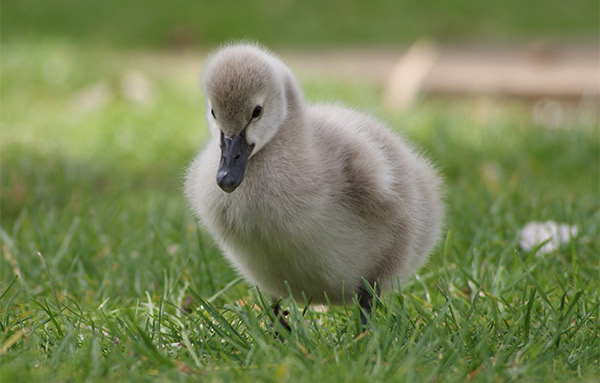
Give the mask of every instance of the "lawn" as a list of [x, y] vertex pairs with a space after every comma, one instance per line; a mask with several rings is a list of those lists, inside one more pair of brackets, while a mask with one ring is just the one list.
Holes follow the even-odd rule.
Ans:
[[[203, 97], [197, 86], [197, 72], [201, 64], [189, 56], [144, 54], [100, 47], [81, 52], [77, 45], [57, 42], [6, 42], [2, 46], [1, 101], [1, 133], [0, 382], [167, 381], [248, 382], [435, 382], [538, 382], [598, 381], [600, 357], [600, 200], [600, 135], [597, 115], [583, 104], [569, 105], [560, 126], [550, 129], [532, 121], [530, 104], [473, 100], [425, 100], [403, 113], [385, 112], [380, 106], [381, 89], [369, 83], [300, 79], [310, 100], [339, 99], [383, 118], [429, 154], [445, 176], [448, 217], [443, 237], [426, 267], [402, 288], [383, 296], [365, 334], [360, 334], [353, 302], [326, 311], [307, 308], [303, 298], [281, 302], [290, 311], [291, 333], [280, 331], [282, 341], [276, 340], [270, 326], [269, 299], [242, 281], [225, 262], [209, 236], [198, 230], [181, 193], [184, 170], [206, 137]], [[528, 221], [551, 220], [579, 226], [579, 233], [559, 249], [546, 254], [520, 249], [518, 232]]]
[[549, 39], [568, 40], [586, 39], [597, 42], [600, 5], [597, 0], [580, 0], [575, 4], [567, 4], [562, 0], [489, 0], [485, 1], [453, 0], [434, 2], [411, 0], [330, 0], [325, 3], [318, 0], [290, 1], [259, 1], [211, 0], [181, 1], [167, 5], [159, 0], [48, 1], [28, 0], [3, 0], [2, 5], [1, 41], [26, 40], [69, 39], [89, 48], [90, 44], [136, 48], [170, 48], [209, 47], [232, 38], [251, 38], [276, 47], [300, 46], [305, 47], [368, 44], [387, 45], [410, 44], [419, 38], [426, 37], [443, 42], [476, 41], [483, 44], [494, 42], [510, 42], [534, 39], [545, 41]]

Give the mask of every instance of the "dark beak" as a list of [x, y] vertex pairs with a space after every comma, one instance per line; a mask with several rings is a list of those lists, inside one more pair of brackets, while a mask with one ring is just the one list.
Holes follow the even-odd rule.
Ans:
[[221, 150], [222, 150], [220, 163], [216, 178], [218, 186], [225, 192], [230, 193], [234, 191], [241, 183], [244, 177], [247, 161], [255, 145], [251, 145], [246, 141], [245, 128], [238, 135], [228, 139], [221, 131]]

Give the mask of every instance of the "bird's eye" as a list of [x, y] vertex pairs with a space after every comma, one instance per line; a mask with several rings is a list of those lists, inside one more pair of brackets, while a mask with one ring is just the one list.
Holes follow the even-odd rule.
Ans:
[[216, 116], [214, 111], [215, 110], [211, 108], [211, 113], [213, 118], [216, 120]]
[[262, 107], [260, 106], [256, 106], [253, 111], [252, 116], [253, 119], [260, 117], [262, 113]]

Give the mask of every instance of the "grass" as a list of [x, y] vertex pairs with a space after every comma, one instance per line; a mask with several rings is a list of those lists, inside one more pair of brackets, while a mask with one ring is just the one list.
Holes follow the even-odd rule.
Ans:
[[[135, 54], [91, 49], [84, 56], [71, 44], [7, 44], [3, 45], [1, 82], [1, 140], [0, 375], [0, 381], [137, 381], [393, 382], [397, 381], [552, 382], [597, 381], [600, 359], [600, 284], [598, 259], [600, 247], [600, 141], [597, 117], [580, 106], [568, 113], [558, 129], [548, 129], [532, 121], [530, 105], [475, 101], [424, 101], [405, 113], [387, 113], [378, 106], [381, 90], [369, 84], [302, 81], [310, 100], [337, 99], [358, 106], [386, 119], [430, 154], [446, 176], [449, 215], [444, 237], [419, 277], [382, 298], [365, 334], [358, 332], [357, 307], [352, 302], [323, 312], [307, 308], [301, 296], [281, 302], [290, 312], [291, 334], [270, 327], [269, 299], [239, 279], [223, 259], [210, 238], [198, 230], [181, 194], [183, 171], [206, 136], [202, 95], [196, 88], [196, 73], [185, 65], [157, 66]], [[528, 221], [549, 219], [579, 225], [580, 233], [561, 249], [546, 255], [520, 249], [517, 232]], [[127, 92], [132, 71], [142, 71], [152, 91], [150, 99], [138, 101]], [[273, 331], [280, 331], [284, 342], [275, 341]]]
[[483, 2], [460, 0], [437, 2], [380, 0], [376, 1], [334, 0], [325, 3], [315, 0], [275, 2], [269, 1], [240, 2], [231, 0], [211, 1], [180, 1], [165, 8], [164, 2], [155, 0], [106, 0], [101, 2], [58, 0], [43, 2], [32, 0], [4, 0], [2, 4], [2, 41], [21, 39], [69, 39], [77, 41], [85, 47], [100, 44], [125, 47], [209, 47], [230, 39], [255, 39], [272, 46], [303, 46], [313, 48], [317, 45], [328, 47], [332, 44], [410, 44], [419, 38], [426, 37], [444, 42], [471, 40], [488, 42], [539, 39], [598, 39], [598, 25], [599, 3], [593, 0], [579, 0], [577, 5], [567, 6], [560, 0], [530, 0], [526, 2], [495, 0]]

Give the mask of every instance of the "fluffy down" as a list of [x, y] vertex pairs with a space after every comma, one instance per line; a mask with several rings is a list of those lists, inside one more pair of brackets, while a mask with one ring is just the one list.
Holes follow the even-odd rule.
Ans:
[[[315, 303], [336, 303], [348, 302], [362, 286], [362, 278], [385, 289], [413, 275], [424, 263], [439, 237], [443, 214], [440, 192], [440, 179], [431, 164], [413, 148], [379, 121], [355, 110], [336, 105], [307, 105], [294, 75], [277, 57], [256, 45], [239, 44], [223, 47], [211, 56], [205, 68], [203, 86], [207, 99], [207, 117], [212, 137], [190, 166], [185, 184], [185, 193], [196, 216], [221, 247], [226, 258], [249, 282], [275, 297], [287, 296], [286, 281], [295, 297], [305, 296]], [[216, 175], [223, 167], [222, 149], [225, 140], [234, 140], [238, 135], [251, 151], [243, 170], [243, 179], [233, 191], [226, 192], [217, 184]]]

